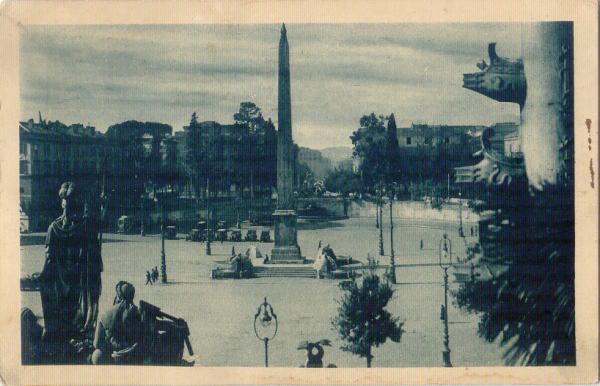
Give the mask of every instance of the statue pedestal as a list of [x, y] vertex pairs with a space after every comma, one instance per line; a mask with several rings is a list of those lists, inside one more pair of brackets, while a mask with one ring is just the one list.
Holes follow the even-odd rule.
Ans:
[[274, 219], [274, 224], [275, 244], [271, 254], [269, 263], [280, 264], [291, 263], [296, 264], [305, 262], [299, 247], [297, 244], [297, 230], [296, 226], [297, 216], [295, 210], [277, 210], [273, 213]]

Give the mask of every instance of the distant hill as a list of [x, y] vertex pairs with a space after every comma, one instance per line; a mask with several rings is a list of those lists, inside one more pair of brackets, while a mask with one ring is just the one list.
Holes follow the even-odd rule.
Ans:
[[338, 166], [340, 162], [350, 159], [352, 156], [352, 147], [347, 147], [341, 146], [339, 147], [330, 147], [319, 150], [323, 156], [329, 159], [332, 163], [334, 167]]

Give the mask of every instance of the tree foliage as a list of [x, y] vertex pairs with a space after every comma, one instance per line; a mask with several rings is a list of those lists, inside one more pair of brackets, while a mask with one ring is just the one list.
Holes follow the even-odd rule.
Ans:
[[197, 195], [201, 196], [209, 183], [211, 190], [228, 192], [234, 184], [239, 192], [246, 188], [254, 192], [256, 188], [260, 191], [270, 194], [270, 189], [276, 184], [276, 164], [277, 136], [274, 125], [270, 119], [264, 120], [260, 108], [251, 102], [243, 102], [240, 106], [240, 111], [234, 114], [235, 124], [225, 126], [215, 122], [198, 122], [198, 116], [194, 113], [190, 121], [190, 125], [184, 128], [186, 145], [184, 159], [186, 171], [191, 180]]
[[251, 102], [241, 102], [239, 110], [233, 117], [236, 123], [243, 125], [245, 125], [252, 131], [262, 127], [265, 123], [261, 110], [255, 103]]
[[401, 168], [400, 150], [397, 135], [397, 129], [394, 114], [392, 113], [388, 119], [388, 123], [386, 131], [386, 155], [383, 161], [385, 165], [385, 183], [389, 185], [399, 181], [401, 176], [400, 172]]
[[372, 348], [377, 347], [386, 342], [388, 338], [395, 342], [399, 342], [403, 333], [403, 322], [399, 322], [397, 317], [393, 317], [385, 308], [392, 297], [393, 290], [388, 282], [381, 282], [380, 278], [371, 269], [361, 280], [360, 286], [355, 280], [340, 283], [340, 287], [344, 292], [339, 302], [338, 315], [332, 319], [332, 324], [339, 334], [344, 343], [341, 347], [342, 350], [350, 352], [367, 360], [367, 367], [371, 367], [373, 357]]
[[387, 138], [385, 124], [385, 117], [381, 116], [376, 116], [374, 112], [369, 115], [363, 116], [360, 120], [360, 127], [350, 136], [353, 146], [353, 155], [360, 159], [360, 163], [359, 167], [363, 182], [365, 186], [375, 186], [375, 184], [383, 180], [386, 174], [386, 166], [384, 162], [386, 155], [386, 142]]
[[362, 187], [360, 179], [351, 169], [338, 167], [328, 173], [325, 179], [325, 187], [327, 191], [340, 193], [344, 196], [348, 196], [350, 193], [359, 192]]
[[573, 190], [547, 187], [545, 191], [529, 196], [526, 186], [520, 191], [518, 204], [511, 200], [512, 195], [489, 202], [486, 210], [502, 209], [504, 225], [497, 228], [499, 241], [490, 249], [483, 245], [486, 258], [502, 264], [489, 264], [495, 276], [490, 280], [472, 280], [462, 285], [455, 295], [457, 304], [463, 308], [480, 314], [479, 335], [491, 342], [497, 339], [506, 349], [504, 356], [507, 364], [546, 365], [567, 365], [575, 363], [574, 253]]

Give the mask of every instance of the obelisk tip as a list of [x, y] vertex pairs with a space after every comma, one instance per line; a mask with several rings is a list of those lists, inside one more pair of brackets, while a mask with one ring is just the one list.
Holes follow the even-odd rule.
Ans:
[[286, 30], [285, 23], [282, 23], [281, 34], [284, 35], [286, 34]]

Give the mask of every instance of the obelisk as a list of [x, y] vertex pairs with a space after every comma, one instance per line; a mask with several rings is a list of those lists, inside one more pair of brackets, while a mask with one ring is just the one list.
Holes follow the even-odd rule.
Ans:
[[271, 257], [271, 263], [296, 263], [304, 261], [297, 243], [297, 217], [293, 192], [293, 180], [294, 162], [291, 115], [290, 69], [289, 62], [289, 47], [284, 23], [281, 29], [279, 48], [278, 108], [277, 159], [277, 208], [274, 214], [274, 231], [275, 239]]

